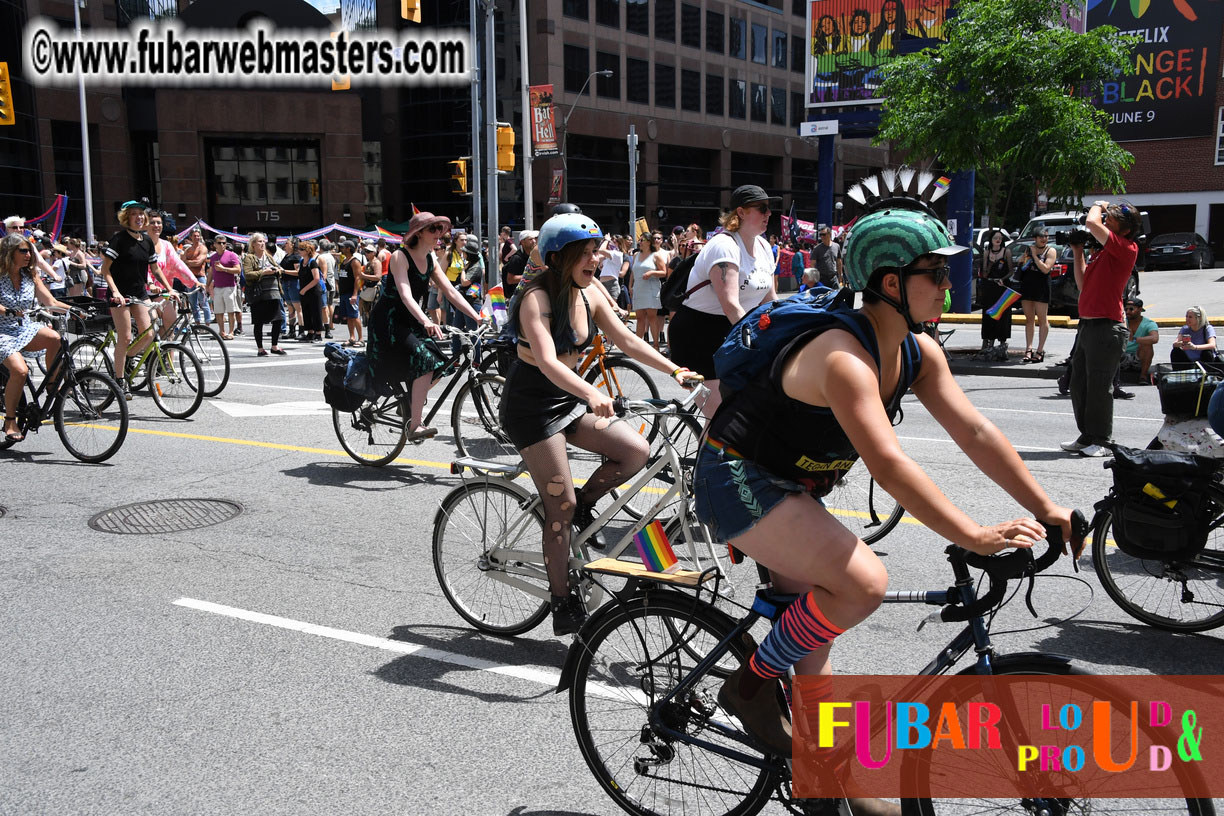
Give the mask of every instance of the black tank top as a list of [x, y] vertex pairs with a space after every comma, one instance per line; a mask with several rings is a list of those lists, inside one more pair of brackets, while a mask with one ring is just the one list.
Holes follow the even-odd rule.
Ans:
[[[811, 405], [787, 396], [781, 385], [782, 371], [789, 356], [818, 334], [837, 327], [830, 326], [800, 336], [783, 348], [769, 368], [758, 375], [749, 385], [722, 404], [711, 421], [709, 436], [717, 447], [727, 447], [776, 476], [803, 484], [816, 496], [826, 495], [859, 457], [830, 408]], [[913, 335], [908, 335], [902, 347], [902, 363], [896, 390], [885, 407], [888, 417], [896, 424], [902, 398], [920, 371], [921, 352]], [[880, 358], [873, 328], [864, 316], [858, 315], [866, 334], [872, 342], [865, 346], [879, 367]]]
[[[408, 268], [407, 275], [410, 291], [414, 300], [419, 302], [428, 295], [429, 277], [435, 263], [434, 255], [431, 251], [427, 257], [425, 272], [421, 272], [417, 267], [413, 259], [403, 248], [399, 247], [396, 252], [402, 253], [406, 260]], [[393, 297], [400, 301], [398, 289], [394, 281], [394, 276], [388, 272], [382, 276], [380, 297]]]

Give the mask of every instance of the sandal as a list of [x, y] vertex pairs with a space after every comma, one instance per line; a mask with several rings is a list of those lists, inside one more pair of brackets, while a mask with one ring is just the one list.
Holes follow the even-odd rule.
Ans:
[[1033, 351], [1032, 358], [1032, 363], [1043, 363], [1045, 358], [1045, 354], [1043, 350]]
[[1031, 363], [1034, 361], [1033, 356], [1033, 349], [1027, 348], [1022, 358], [1021, 363]]
[[[19, 430], [17, 431], [9, 432], [5, 433], [5, 441], [15, 444], [24, 440], [27, 435]], [[12, 422], [16, 422], [16, 417], [5, 415], [4, 420], [5, 424]]]

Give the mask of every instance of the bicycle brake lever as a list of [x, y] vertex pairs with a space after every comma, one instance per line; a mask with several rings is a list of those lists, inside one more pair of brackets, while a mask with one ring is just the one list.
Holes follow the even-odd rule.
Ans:
[[920, 632], [925, 626], [928, 623], [941, 620], [941, 615], [940, 611], [935, 611], [919, 621], [916, 632]]

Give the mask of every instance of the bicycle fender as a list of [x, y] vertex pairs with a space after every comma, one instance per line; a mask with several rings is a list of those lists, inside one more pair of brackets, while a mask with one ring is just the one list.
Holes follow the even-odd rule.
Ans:
[[[1007, 668], [1012, 664], [1022, 663], [1045, 665], [1054, 673], [1058, 673], [1059, 669], [1074, 668], [1074, 659], [1070, 656], [1057, 653], [1043, 652], [1017, 652], [997, 656], [991, 662], [996, 674], [1006, 674], [1002, 670]], [[970, 666], [957, 673], [962, 675], [975, 674], [976, 666]]]

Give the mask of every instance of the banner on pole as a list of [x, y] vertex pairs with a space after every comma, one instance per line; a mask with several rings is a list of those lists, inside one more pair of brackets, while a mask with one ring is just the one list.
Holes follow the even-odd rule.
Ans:
[[563, 169], [554, 169], [553, 174], [552, 183], [548, 200], [549, 206], [561, 203], [561, 196], [563, 173]]
[[537, 158], [559, 155], [553, 107], [553, 84], [529, 86], [529, 96], [532, 115], [532, 134], [533, 156]]

